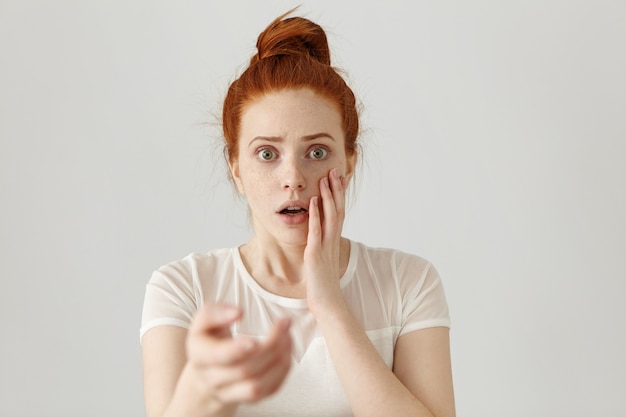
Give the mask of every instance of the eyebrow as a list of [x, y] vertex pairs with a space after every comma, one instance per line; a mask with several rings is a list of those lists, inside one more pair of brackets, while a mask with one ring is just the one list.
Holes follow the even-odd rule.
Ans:
[[[336, 139], [331, 135], [327, 133], [323, 132], [313, 134], [304, 136], [300, 139], [305, 142], [317, 139], [322, 137], [326, 137], [334, 141]], [[258, 136], [253, 138], [251, 142], [249, 143], [249, 147], [256, 141], [258, 140], [272, 142], [281, 142], [284, 138], [277, 136]]]

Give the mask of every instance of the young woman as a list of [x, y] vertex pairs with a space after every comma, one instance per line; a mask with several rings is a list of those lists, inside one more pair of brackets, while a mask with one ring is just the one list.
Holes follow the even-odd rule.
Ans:
[[223, 128], [227, 159], [234, 184], [249, 205], [254, 231], [252, 239], [239, 247], [215, 250], [206, 254], [194, 254], [156, 270], [147, 286], [141, 331], [144, 366], [145, 401], [148, 417], [193, 416], [427, 416], [450, 417], [455, 415], [450, 359], [448, 310], [440, 278], [431, 264], [419, 257], [390, 249], [372, 248], [342, 237], [346, 191], [357, 163], [358, 117], [353, 92], [331, 65], [325, 32], [308, 19], [283, 15], [270, 24], [258, 37], [257, 52], [249, 66], [229, 88], [223, 107]]

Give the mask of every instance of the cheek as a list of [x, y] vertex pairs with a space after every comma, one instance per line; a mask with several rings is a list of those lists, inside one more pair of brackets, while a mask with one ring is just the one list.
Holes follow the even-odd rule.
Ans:
[[241, 173], [241, 187], [244, 189], [247, 196], [262, 194], [266, 193], [268, 189], [270, 189], [273, 180], [271, 174], [263, 171], [250, 170]]
[[348, 168], [346, 159], [332, 158], [334, 159], [330, 160], [325, 164], [321, 164], [318, 166], [314, 175], [317, 179], [318, 186], [320, 180], [325, 177], [329, 177], [331, 170], [337, 168], [339, 175], [346, 176]]

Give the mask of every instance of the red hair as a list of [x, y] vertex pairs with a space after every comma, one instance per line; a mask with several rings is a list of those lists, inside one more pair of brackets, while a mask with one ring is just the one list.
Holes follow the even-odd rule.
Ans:
[[257, 54], [253, 56], [247, 69], [230, 85], [224, 102], [222, 114], [222, 123], [225, 142], [225, 152], [229, 162], [233, 162], [238, 156], [238, 143], [241, 118], [246, 105], [265, 94], [287, 89], [308, 88], [336, 104], [342, 119], [342, 127], [345, 138], [345, 149], [348, 156], [355, 155], [359, 124], [355, 96], [342, 77], [330, 64], [330, 54], [326, 34], [320, 26], [309, 20], [301, 17], [285, 18], [291, 11], [274, 20], [259, 36], [257, 42]]

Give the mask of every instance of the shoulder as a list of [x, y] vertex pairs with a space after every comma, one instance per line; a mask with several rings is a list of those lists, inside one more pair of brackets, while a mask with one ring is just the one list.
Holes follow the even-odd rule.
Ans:
[[355, 270], [351, 284], [346, 286], [346, 292], [357, 299], [363, 299], [365, 293], [369, 297], [362, 304], [367, 307], [364, 316], [370, 316], [376, 303], [380, 303], [380, 316], [384, 317], [392, 312], [392, 322], [401, 327], [401, 334], [418, 329], [435, 326], [449, 326], [448, 308], [441, 280], [438, 273], [430, 261], [420, 256], [396, 249], [369, 246], [353, 241]]
[[237, 249], [220, 249], [205, 253], [191, 253], [182, 259], [165, 264], [153, 272], [146, 286], [143, 309], [141, 334], [153, 327], [165, 324], [188, 328], [196, 311], [203, 303], [206, 293], [214, 292], [214, 288], [219, 286], [227, 275], [228, 268], [234, 269], [233, 254]]
[[237, 248], [222, 248], [215, 249], [205, 253], [193, 252], [181, 259], [167, 263], [158, 268], [156, 272], [168, 275], [183, 275], [187, 276], [192, 275], [199, 270], [209, 268], [219, 268], [226, 264], [234, 263], [234, 253]]
[[170, 288], [186, 289], [189, 291], [207, 286], [209, 282], [219, 279], [235, 269], [237, 263], [236, 248], [223, 248], [209, 251], [205, 253], [195, 252], [189, 254], [183, 258], [163, 265], [153, 272], [148, 285]]
[[358, 262], [364, 263], [371, 267], [378, 269], [390, 268], [397, 273], [423, 274], [434, 268], [430, 261], [420, 256], [410, 253], [401, 250], [383, 247], [376, 247], [368, 246], [362, 243], [352, 241], [352, 247], [356, 249]]
[[373, 247], [358, 243], [353, 243], [356, 250], [356, 270], [358, 275], [363, 276], [369, 275], [371, 279], [382, 285], [391, 286], [404, 297], [409, 296], [416, 296], [417, 293], [441, 284], [439, 273], [430, 261], [420, 256], [401, 250], [382, 247]]

